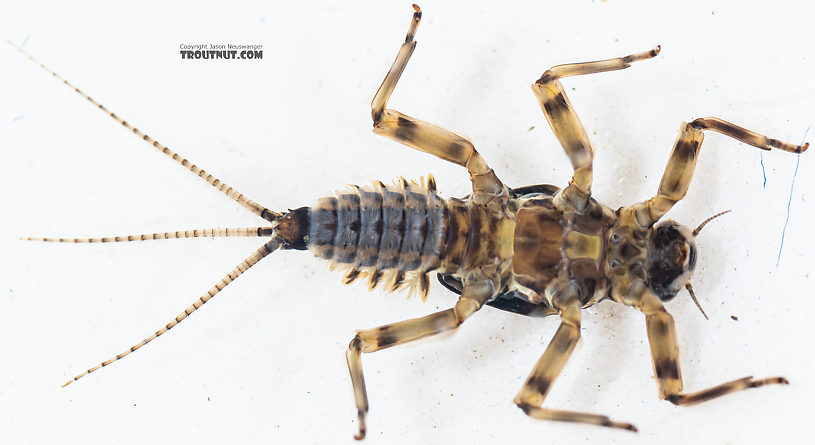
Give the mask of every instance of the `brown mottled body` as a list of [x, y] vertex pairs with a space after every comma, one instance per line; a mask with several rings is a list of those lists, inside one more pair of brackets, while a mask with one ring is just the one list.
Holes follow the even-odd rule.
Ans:
[[434, 271], [464, 279], [469, 273], [486, 274], [497, 277], [497, 283], [508, 283], [511, 278], [511, 265], [515, 224], [514, 202], [506, 198], [493, 200], [487, 203], [451, 198], [444, 201], [436, 192], [434, 179], [430, 175], [427, 186], [402, 180], [396, 185], [387, 185], [376, 181], [372, 186], [352, 187], [333, 196], [319, 199], [309, 210], [309, 221], [304, 221], [303, 242], [315, 256], [332, 261], [334, 265], [348, 269], [344, 281], [349, 284], [364, 276], [370, 276], [369, 288], [373, 289], [384, 281], [386, 290], [395, 291], [406, 285], [418, 290], [422, 299], [426, 298], [429, 284], [428, 273]]
[[623, 57], [592, 62], [559, 65], [547, 70], [531, 87], [545, 117], [572, 164], [574, 176], [564, 189], [544, 184], [514, 189], [505, 186], [467, 138], [386, 107], [416, 45], [414, 39], [422, 13], [416, 5], [407, 36], [370, 106], [374, 133], [466, 168], [472, 181], [472, 193], [463, 199], [439, 197], [432, 175], [425, 184], [402, 182], [396, 185], [355, 186], [317, 201], [316, 205], [278, 213], [254, 202], [126, 122], [42, 64], [44, 68], [127, 129], [268, 222], [267, 226], [242, 229], [209, 229], [98, 238], [25, 238], [31, 240], [79, 243], [131, 241], [206, 236], [255, 236], [272, 238], [170, 322], [128, 350], [74, 377], [68, 384], [122, 358], [172, 329], [259, 261], [276, 250], [307, 250], [348, 270], [342, 279], [347, 285], [367, 275], [370, 290], [382, 283], [390, 292], [407, 286], [426, 299], [430, 272], [436, 271], [443, 285], [461, 296], [452, 308], [423, 317], [357, 331], [346, 352], [358, 412], [359, 440], [365, 436], [368, 401], [360, 356], [456, 328], [485, 305], [532, 317], [558, 314], [562, 323], [513, 401], [529, 416], [540, 419], [585, 423], [635, 430], [634, 426], [599, 415], [544, 408], [545, 398], [580, 340], [581, 309], [607, 298], [643, 312], [660, 397], [678, 405], [699, 403], [742, 389], [788, 382], [782, 377], [756, 380], [749, 376], [693, 393], [684, 393], [674, 321], [663, 304], [685, 288], [693, 295], [689, 282], [696, 263], [695, 237], [706, 222], [694, 230], [662, 217], [688, 192], [706, 129], [714, 131], [761, 149], [802, 153], [809, 144], [799, 146], [772, 139], [712, 116], [682, 124], [656, 195], [644, 201], [612, 210], [591, 197], [594, 152], [588, 137], [559, 80], [564, 77], [626, 69], [634, 62], [655, 57], [661, 48]]
[[584, 307], [594, 304], [606, 296], [609, 282], [606, 272], [605, 259], [608, 241], [608, 231], [617, 219], [612, 210], [593, 200], [588, 200], [585, 212], [576, 212], [558, 208], [555, 202], [555, 195], [541, 195], [518, 200], [518, 212], [516, 218], [516, 230], [514, 238], [513, 283], [530, 302], [554, 307], [552, 297], [562, 283], [568, 282], [576, 285], [579, 300]]
[[[607, 416], [549, 409], [541, 406], [550, 388], [580, 338], [580, 310], [607, 297], [640, 310], [645, 314], [649, 340], [661, 397], [677, 404], [701, 402], [736, 390], [787, 381], [781, 377], [756, 381], [749, 377], [691, 394], [683, 394], [678, 361], [678, 349], [673, 320], [661, 305], [687, 286], [695, 265], [695, 232], [672, 221], [657, 222], [688, 190], [705, 130], [716, 131], [757, 147], [799, 153], [808, 148], [773, 140], [717, 118], [698, 119], [682, 126], [655, 198], [613, 211], [591, 198], [593, 148], [559, 80], [564, 77], [624, 69], [634, 62], [655, 57], [661, 48], [616, 59], [556, 66], [545, 72], [533, 86], [533, 91], [551, 127], [573, 165], [575, 175], [563, 191], [551, 186], [535, 186], [514, 190], [506, 188], [467, 138], [385, 107], [416, 46], [414, 39], [421, 15], [417, 5], [403, 46], [372, 102], [374, 132], [447, 161], [466, 167], [472, 180], [473, 192], [466, 201], [446, 200], [448, 229], [447, 247], [440, 261], [440, 282], [461, 296], [454, 308], [424, 317], [359, 331], [348, 347], [347, 356], [359, 416], [359, 440], [365, 436], [368, 405], [360, 355], [453, 329], [485, 304], [525, 315], [559, 314], [563, 323], [514, 401], [531, 418], [587, 423], [636, 430], [632, 424], [611, 421]], [[487, 231], [484, 222], [496, 227]]]

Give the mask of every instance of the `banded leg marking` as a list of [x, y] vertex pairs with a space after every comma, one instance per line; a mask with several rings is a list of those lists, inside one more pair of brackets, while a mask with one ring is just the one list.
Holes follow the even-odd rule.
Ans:
[[194, 302], [181, 313], [163, 327], [151, 335], [122, 353], [99, 364], [77, 375], [62, 385], [64, 387], [75, 381], [112, 363], [121, 359], [162, 335], [174, 327], [202, 306], [221, 291], [229, 284], [236, 279], [262, 259], [279, 248], [281, 245], [280, 240], [274, 239], [265, 244], [241, 263], [212, 287], [209, 291]]
[[458, 328], [468, 317], [480, 309], [486, 301], [494, 295], [494, 286], [491, 280], [466, 283], [459, 299], [453, 308], [426, 316], [385, 325], [376, 328], [357, 331], [356, 335], [350, 343], [346, 353], [346, 357], [351, 377], [358, 414], [359, 432], [353, 437], [359, 441], [366, 436], [366, 426], [365, 419], [369, 408], [367, 394], [361, 362], [361, 352], [369, 353], [437, 334]]
[[777, 149], [793, 153], [800, 153], [806, 150], [810, 144], [796, 145], [772, 139], [715, 117], [696, 119], [689, 124], [684, 122], [680, 127], [679, 134], [672, 150], [659, 187], [657, 195], [643, 202], [630, 206], [634, 211], [638, 223], [645, 227], [649, 227], [655, 223], [670, 210], [675, 203], [684, 198], [689, 188], [696, 165], [700, 148], [704, 138], [703, 131], [708, 130], [715, 131], [752, 146], [765, 150]]
[[121, 118], [65, 79], [12, 42], [6, 41], [22, 54], [45, 70], [108, 115], [114, 120], [172, 159], [200, 177], [205, 181], [234, 200], [247, 209], [269, 221], [273, 221], [281, 216], [281, 213], [274, 212], [253, 201], [181, 156]]
[[677, 405], [689, 405], [704, 402], [727, 394], [745, 389], [763, 386], [769, 384], [788, 384], [787, 378], [781, 377], [775, 377], [757, 380], [750, 376], [739, 379], [696, 392], [687, 394], [682, 392], [683, 384], [679, 363], [679, 350], [673, 317], [669, 314], [656, 296], [650, 293], [646, 293], [636, 307], [643, 312], [646, 318], [646, 324], [652, 359], [655, 374], [660, 398], [665, 399]]
[[563, 147], [573, 166], [574, 173], [569, 185], [562, 191], [562, 195], [577, 211], [584, 209], [591, 194], [592, 176], [593, 150], [587, 134], [558, 79], [564, 77], [591, 74], [628, 68], [632, 62], [648, 59], [657, 55], [659, 51], [659, 47], [653, 50], [624, 57], [599, 61], [560, 65], [550, 68], [532, 85], [532, 89], [551, 128]]
[[547, 348], [537, 363], [513, 402], [529, 416], [537, 419], [584, 423], [619, 428], [636, 431], [635, 427], [628, 423], [614, 422], [608, 416], [545, 408], [541, 406], [554, 381], [561, 372], [580, 338], [580, 303], [574, 300], [560, 311], [561, 324]]
[[473, 189], [476, 194], [481, 192], [493, 195], [507, 194], [504, 186], [468, 139], [442, 128], [386, 108], [387, 103], [416, 46], [414, 38], [421, 16], [421, 10], [414, 3], [413, 7], [415, 11], [404, 43], [401, 47], [394, 62], [372, 101], [372, 116], [375, 134], [387, 137], [417, 150], [434, 155], [444, 160], [466, 167], [473, 183]]

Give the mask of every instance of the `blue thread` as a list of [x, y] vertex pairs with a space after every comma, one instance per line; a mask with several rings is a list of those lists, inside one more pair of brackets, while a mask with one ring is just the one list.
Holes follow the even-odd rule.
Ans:
[[760, 163], [762, 171], [763, 177], [763, 188], [766, 189], [766, 185], [767, 179], [765, 168], [763, 160], [763, 150], [759, 152], [760, 156]]
[[21, 46], [25, 46], [26, 44], [29, 40], [30, 35], [27, 35], [21, 45]]
[[[776, 268], [780, 263], [780, 259], [783, 247], [785, 234], [790, 215], [790, 211], [793, 194], [795, 180], [797, 176], [798, 169], [800, 162], [800, 153], [798, 153], [794, 172], [793, 177], [791, 182], [789, 199], [788, 201], [786, 218], [782, 232], [781, 242], [777, 259]], [[802, 139], [801, 145], [803, 145], [807, 134], [811, 127], [811, 124], [806, 130], [804, 135]]]

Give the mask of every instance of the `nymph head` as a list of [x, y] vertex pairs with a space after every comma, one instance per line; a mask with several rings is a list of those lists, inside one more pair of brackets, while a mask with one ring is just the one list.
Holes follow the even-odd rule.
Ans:
[[695, 238], [706, 224], [715, 218], [729, 212], [729, 210], [715, 215], [702, 222], [697, 228], [693, 230], [672, 220], [666, 220], [652, 227], [649, 236], [646, 263], [647, 282], [650, 289], [663, 301], [668, 301], [674, 298], [681, 289], [686, 288], [702, 313], [707, 318], [693, 292], [690, 282], [696, 263], [696, 251]]
[[696, 262], [696, 255], [695, 236], [690, 228], [679, 224], [672, 220], [666, 220], [654, 226], [650, 231], [646, 264], [647, 281], [650, 288], [662, 301], [669, 301], [688, 284], [693, 274]]

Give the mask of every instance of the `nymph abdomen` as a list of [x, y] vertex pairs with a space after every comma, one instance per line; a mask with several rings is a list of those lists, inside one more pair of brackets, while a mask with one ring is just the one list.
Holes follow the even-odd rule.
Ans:
[[426, 296], [428, 284], [427, 273], [438, 269], [442, 273], [462, 276], [473, 269], [485, 269], [501, 274], [508, 265], [512, 255], [511, 239], [515, 220], [501, 209], [495, 209], [488, 205], [452, 198], [445, 201], [436, 194], [434, 181], [430, 178], [427, 186], [404, 182], [395, 186], [376, 182], [372, 186], [358, 187], [354, 186], [331, 197], [322, 198], [311, 209], [311, 218], [307, 246], [317, 256], [349, 268], [344, 281], [349, 284], [361, 276], [370, 275], [370, 289], [384, 281], [386, 289], [395, 290], [415, 280], [422, 297]]
[[430, 178], [427, 186], [405, 183], [395, 186], [377, 182], [370, 186], [358, 187], [354, 186], [333, 196], [320, 199], [311, 210], [311, 222], [307, 245], [316, 256], [350, 268], [344, 279], [347, 284], [364, 275], [371, 275], [370, 287], [374, 288], [381, 282], [386, 272], [392, 271], [385, 286], [392, 290], [398, 289], [405, 281], [406, 273], [416, 271], [420, 275], [419, 288], [425, 296], [427, 287], [426, 273], [439, 267], [448, 238], [448, 217], [445, 202], [436, 194], [434, 181]]

